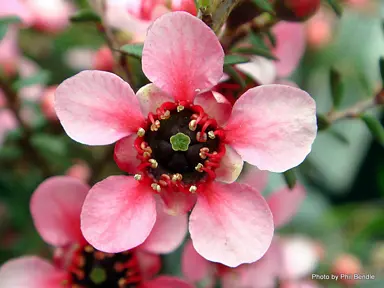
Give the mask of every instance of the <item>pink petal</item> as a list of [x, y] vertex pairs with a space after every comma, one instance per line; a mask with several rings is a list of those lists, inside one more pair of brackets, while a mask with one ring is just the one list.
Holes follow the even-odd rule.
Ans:
[[189, 241], [185, 244], [182, 256], [182, 270], [183, 274], [189, 281], [194, 282], [199, 282], [208, 278], [214, 278], [214, 269], [216, 264], [208, 261], [199, 254], [196, 251], [193, 246], [192, 241]]
[[150, 233], [156, 221], [156, 204], [151, 191], [148, 187], [128, 176], [111, 176], [92, 187], [84, 203], [81, 215], [81, 229], [87, 241], [97, 249], [109, 253], [115, 253], [131, 249], [143, 243]]
[[209, 116], [211, 118], [215, 119], [219, 125], [223, 125], [229, 118], [231, 113], [232, 107], [231, 103], [224, 96], [217, 92], [209, 91], [204, 93], [197, 95], [194, 101], [194, 104], [202, 106], [204, 110]]
[[196, 202], [197, 198], [196, 194], [186, 194], [182, 192], [172, 191], [162, 191], [161, 193], [161, 197], [165, 205], [165, 212], [173, 216], [186, 214], [188, 212], [192, 209]]
[[291, 220], [298, 210], [300, 205], [305, 198], [306, 194], [305, 188], [301, 184], [297, 184], [291, 191], [287, 186], [271, 194], [267, 199], [270, 209], [273, 215], [275, 226], [277, 228], [285, 225]]
[[129, 173], [134, 174], [138, 172], [137, 168], [141, 162], [136, 157], [138, 153], [134, 146], [134, 143], [138, 136], [135, 133], [118, 141], [115, 146], [114, 153], [114, 158], [116, 163], [120, 169]]
[[153, 278], [156, 274], [160, 272], [161, 266], [161, 259], [159, 255], [146, 252], [139, 249], [136, 249], [134, 253], [135, 253], [138, 258], [139, 263], [141, 272], [144, 279], [149, 279]]
[[268, 250], [265, 254], [260, 260], [250, 264], [245, 264], [238, 267], [232, 270], [234, 272], [224, 274], [222, 280], [223, 288], [240, 288], [244, 287], [251, 288], [270, 288], [276, 286], [276, 282], [282, 268], [282, 252], [278, 242], [274, 240]]
[[212, 87], [219, 81], [223, 73], [224, 52], [217, 38], [211, 29], [200, 20], [185, 12], [172, 12], [164, 15], [156, 20], [149, 30], [144, 45], [142, 63], [144, 72], [148, 79], [161, 89], [171, 95], [177, 100], [192, 100], [199, 90], [204, 90]]
[[197, 15], [197, 11], [195, 1], [193, 0], [172, 0], [172, 10], [175, 11], [185, 11], [195, 16]]
[[108, 72], [96, 71], [84, 71], [66, 80], [58, 87], [56, 92], [55, 107], [57, 114], [67, 134], [75, 140], [81, 143], [91, 145], [103, 145], [110, 144], [124, 137], [136, 132], [144, 120], [139, 108], [139, 103], [133, 91], [129, 85], [116, 75]]
[[249, 185], [261, 193], [263, 192], [267, 185], [269, 172], [265, 170], [260, 170], [256, 167], [248, 164], [245, 164], [241, 175], [238, 180], [238, 182]]
[[175, 277], [166, 276], [162, 276], [150, 281], [146, 282], [141, 286], [144, 288], [171, 288], [169, 287], [176, 288], [193, 288], [193, 286], [182, 280]]
[[274, 52], [278, 59], [280, 60], [276, 62], [277, 73], [279, 77], [288, 77], [295, 69], [298, 65], [305, 51], [305, 28], [304, 24], [298, 23], [285, 22], [281, 22], [274, 26], [273, 31], [275, 34], [277, 42], [277, 45]]
[[139, 89], [139, 90], [136, 95], [137, 95], [143, 115], [148, 115], [149, 112], [156, 113], [156, 109], [160, 107], [163, 103], [168, 102], [174, 102], [174, 99], [170, 96], [161, 90], [153, 84], [148, 84]]
[[267, 250], [271, 242], [273, 234], [273, 222], [272, 215], [264, 198], [256, 191], [249, 186], [237, 183], [227, 184], [222, 184], [215, 182], [206, 188], [203, 194], [199, 197], [190, 217], [190, 221], [189, 228], [194, 247], [198, 253], [208, 260], [221, 263], [227, 266], [234, 267], [244, 263], [251, 263], [261, 258]]
[[66, 272], [58, 270], [52, 265], [46, 261], [38, 257], [32, 256], [26, 256], [7, 261], [0, 269], [0, 287], [3, 288], [59, 288], [63, 287], [61, 283], [66, 277]]
[[263, 85], [249, 90], [238, 99], [234, 105], [231, 117], [225, 127], [226, 133], [226, 140], [242, 157], [244, 161], [256, 166], [262, 170], [268, 170], [274, 172], [282, 172], [298, 165], [302, 162], [311, 150], [311, 146], [316, 136], [317, 129], [316, 118], [316, 106], [315, 102], [305, 91], [292, 87], [281, 85]]
[[217, 180], [220, 181], [227, 183], [231, 183], [235, 181], [239, 176], [241, 172], [243, 167], [243, 163], [244, 163], [240, 155], [233, 149], [228, 145], [226, 145], [226, 152], [220, 163], [220, 167], [215, 170], [216, 176], [217, 176]]
[[20, 17], [23, 22], [23, 23], [28, 25], [31, 24], [32, 19], [33, 21], [32, 15], [28, 8], [24, 3], [23, 1], [17, 0], [9, 0], [7, 1], [2, 1], [1, 7], [0, 10], [0, 18], [8, 16], [16, 16]]
[[153, 228], [151, 233], [141, 247], [143, 249], [149, 252], [160, 254], [166, 254], [172, 252], [180, 246], [184, 239], [186, 235], [187, 231], [187, 215], [172, 216], [164, 212], [164, 205], [160, 199], [157, 202], [157, 216], [155, 225]]
[[80, 215], [82, 206], [85, 198], [90, 188], [88, 185], [75, 178], [64, 176], [56, 176], [48, 179], [38, 186], [32, 196], [30, 204], [30, 208], [35, 227], [45, 242], [57, 247], [64, 246], [68, 244], [78, 243], [83, 240], [80, 228]]
[[246, 63], [238, 64], [235, 67], [239, 70], [247, 75], [260, 84], [270, 84], [274, 82], [276, 78], [276, 66], [274, 62], [263, 57], [259, 56], [251, 57], [250, 62]]
[[0, 42], [0, 65], [4, 72], [9, 75], [13, 75], [16, 71], [18, 64], [19, 59], [20, 61], [20, 52], [18, 46], [18, 31], [17, 27], [10, 26], [7, 31], [4, 37]]

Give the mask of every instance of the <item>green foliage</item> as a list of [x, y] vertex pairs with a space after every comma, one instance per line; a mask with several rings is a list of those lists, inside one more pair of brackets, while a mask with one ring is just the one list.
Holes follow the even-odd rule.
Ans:
[[272, 4], [267, 0], [252, 0], [253, 3], [259, 8], [263, 11], [273, 14], [274, 12], [274, 10]]
[[144, 45], [142, 44], [125, 44], [127, 45], [123, 45], [120, 49], [121, 52], [130, 56], [141, 59], [142, 58], [143, 48]]
[[365, 114], [361, 116], [362, 121], [363, 120], [367, 127], [375, 138], [380, 144], [384, 146], [384, 129], [380, 122], [374, 117], [370, 115], [366, 114]]
[[19, 17], [15, 16], [8, 16], [0, 18], [0, 41], [3, 39], [7, 32], [8, 28], [9, 25], [12, 24], [20, 23], [21, 21], [21, 19]]
[[291, 189], [293, 189], [295, 187], [297, 180], [294, 167], [293, 169], [288, 170], [283, 173], [284, 178], [288, 187]]
[[341, 5], [339, 0], [326, 0], [331, 7], [333, 9], [337, 16], [341, 17], [343, 13], [343, 9]]
[[333, 69], [331, 69], [330, 74], [331, 95], [332, 96], [333, 104], [334, 108], [339, 108], [344, 95], [344, 87], [342, 81], [341, 75], [340, 74], [337, 70]]
[[225, 55], [224, 61], [224, 65], [232, 65], [236, 64], [245, 63], [249, 62], [249, 59], [246, 57], [238, 55]]
[[231, 66], [229, 65], [225, 66], [224, 67], [224, 72], [227, 74], [237, 83], [243, 88], [247, 87], [246, 86], [246, 83], [242, 76]]
[[40, 70], [35, 74], [29, 77], [25, 78], [21, 78], [14, 82], [12, 86], [13, 89], [17, 91], [22, 88], [23, 88], [34, 85], [39, 84], [43, 85], [48, 83], [50, 79], [51, 75], [50, 71], [44, 70]]
[[99, 15], [92, 10], [88, 9], [84, 9], [84, 10], [77, 11], [75, 14], [70, 17], [70, 21], [76, 23], [93, 22], [97, 23], [101, 23], [101, 19]]

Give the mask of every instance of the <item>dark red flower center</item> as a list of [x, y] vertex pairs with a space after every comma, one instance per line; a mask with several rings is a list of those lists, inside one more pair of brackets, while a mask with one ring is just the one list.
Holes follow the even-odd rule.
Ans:
[[72, 288], [138, 288], [142, 281], [139, 265], [136, 255], [132, 251], [128, 251], [120, 253], [106, 253], [96, 250], [88, 244], [77, 249], [74, 253], [71, 264], [69, 267], [70, 279], [68, 285]]
[[139, 137], [135, 140], [135, 146], [138, 152], [138, 158], [143, 162], [138, 168], [141, 173], [136, 175], [137, 180], [149, 179], [152, 187], [155, 191], [159, 192], [163, 189], [174, 189], [180, 192], [195, 192], [202, 183], [214, 180], [216, 176], [214, 170], [219, 167], [220, 161], [225, 153], [225, 148], [222, 140], [224, 133], [218, 126], [216, 121], [208, 117], [201, 106], [191, 104], [187, 102], [179, 103], [166, 102], [161, 107], [157, 109], [156, 114], [149, 113], [147, 127], [141, 128], [138, 133]]

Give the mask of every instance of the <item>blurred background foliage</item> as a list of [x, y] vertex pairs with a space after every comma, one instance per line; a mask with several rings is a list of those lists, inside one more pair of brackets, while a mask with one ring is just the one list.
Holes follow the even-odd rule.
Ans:
[[[372, 138], [371, 134], [361, 119], [349, 119], [335, 123], [329, 130], [319, 132], [311, 154], [296, 171], [298, 178], [306, 187], [308, 196], [293, 221], [282, 230], [280, 234], [304, 234], [322, 243], [326, 256], [316, 272], [328, 271], [336, 256], [342, 253], [351, 253], [361, 260], [365, 271], [375, 273], [378, 280], [360, 283], [358, 287], [384, 287], [384, 209], [384, 159], [383, 146]], [[332, 99], [328, 73], [333, 67], [341, 74], [344, 87], [344, 96], [340, 108], [345, 108], [365, 98], [372, 97], [380, 86], [379, 58], [384, 56], [384, 32], [382, 27], [384, 4], [378, 2], [378, 10], [345, 8], [342, 18], [332, 20], [332, 40], [322, 48], [307, 46], [306, 53], [292, 78], [301, 88], [309, 92], [316, 99], [319, 114], [330, 110]], [[30, 194], [45, 177], [39, 164], [28, 161], [22, 142], [22, 131], [15, 130], [8, 135], [4, 145], [0, 149], [0, 263], [17, 256], [37, 253], [48, 256], [50, 252], [33, 227], [29, 209]], [[79, 71], [68, 65], [69, 54], [79, 48], [96, 51], [106, 42], [94, 24], [86, 23], [73, 23], [63, 33], [55, 34], [44, 33], [31, 29], [22, 29], [19, 41], [20, 48], [27, 57], [35, 61], [48, 76], [43, 79], [46, 85], [56, 85]], [[79, 159], [86, 161], [93, 170], [92, 182], [109, 175], [121, 173], [113, 162], [112, 147], [87, 147], [73, 141], [64, 134], [59, 123], [52, 123], [41, 114], [39, 104], [28, 103], [37, 112], [33, 124], [32, 146], [42, 155], [55, 175], [63, 175]], [[180, 274], [180, 249], [164, 258], [164, 271], [173, 274]], [[286, 184], [282, 175], [270, 173], [266, 194]], [[136, 72], [140, 75], [140, 61], [131, 57]], [[76, 7], [88, 7], [87, 1], [75, 1]], [[138, 76], [137, 87], [141, 86], [143, 76]], [[377, 114], [383, 125], [383, 114]]]

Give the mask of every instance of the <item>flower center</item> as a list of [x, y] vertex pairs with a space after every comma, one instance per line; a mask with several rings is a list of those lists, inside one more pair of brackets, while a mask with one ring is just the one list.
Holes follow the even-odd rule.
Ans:
[[225, 148], [222, 139], [224, 133], [218, 126], [214, 119], [210, 119], [201, 106], [191, 104], [187, 102], [179, 103], [166, 102], [161, 107], [157, 109], [156, 114], [149, 113], [148, 118], [148, 124], [146, 128], [140, 128], [138, 132], [138, 137], [135, 142], [135, 146], [138, 152], [138, 158], [143, 162], [138, 168], [141, 173], [134, 176], [138, 180], [150, 179], [152, 188], [159, 193], [163, 189], [168, 189], [180, 192], [196, 192], [199, 185], [215, 179], [215, 175], [214, 171], [219, 165], [221, 159], [225, 153]]
[[107, 288], [138, 288], [142, 281], [138, 261], [135, 255], [132, 251], [128, 251], [120, 253], [106, 253], [96, 250], [89, 245], [81, 247], [74, 252], [72, 263], [69, 268], [71, 278], [69, 287], [84, 288], [92, 287]]

